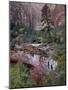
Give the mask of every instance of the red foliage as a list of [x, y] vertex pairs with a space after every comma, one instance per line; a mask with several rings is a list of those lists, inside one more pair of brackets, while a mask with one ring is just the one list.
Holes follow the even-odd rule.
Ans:
[[10, 53], [10, 64], [16, 64], [18, 61], [18, 59], [15, 51], [13, 49]]
[[35, 69], [34, 67], [32, 74], [32, 78], [36, 83], [38, 85], [42, 85], [42, 81], [41, 77], [42, 79], [41, 74], [41, 66], [42, 65], [39, 64], [35, 65]]
[[17, 64], [18, 60], [16, 60], [10, 59], [10, 64]]

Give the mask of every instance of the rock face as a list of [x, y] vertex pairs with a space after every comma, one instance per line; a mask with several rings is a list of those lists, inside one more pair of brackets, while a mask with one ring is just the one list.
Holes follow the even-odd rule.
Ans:
[[65, 24], [65, 5], [55, 5], [54, 10], [52, 12], [52, 18], [54, 22], [54, 25], [57, 26], [55, 27], [60, 26]]
[[23, 25], [30, 27], [32, 27], [33, 28], [35, 23], [36, 17], [36, 13], [34, 9], [31, 5], [31, 3], [27, 3], [23, 2], [24, 3], [20, 2], [16, 2], [10, 1], [9, 6], [9, 12], [10, 10], [9, 15], [10, 19], [10, 23], [12, 26]]
[[[43, 69], [42, 72], [44, 69], [44, 72], [50, 70], [55, 70], [55, 68], [57, 64], [57, 62], [53, 60], [51, 56], [53, 52], [52, 51], [50, 48], [51, 47], [47, 45], [47, 47], [46, 45], [44, 49], [44, 45], [40, 44], [41, 45], [37, 44], [33, 45], [35, 44], [28, 44], [26, 45], [25, 43], [25, 48], [24, 46], [23, 48], [24, 45], [19, 46], [17, 45], [15, 49], [17, 50], [15, 51], [11, 51], [10, 54], [10, 58], [11, 64], [13, 62], [17, 63], [15, 62], [19, 62], [31, 65], [34, 67], [37, 67], [35, 66], [40, 64], [42, 69]], [[22, 49], [24, 48], [24, 50]]]
[[[41, 11], [43, 7], [45, 4], [43, 3], [34, 3], [26, 2], [28, 3], [22, 2], [14, 2], [10, 1], [9, 9], [10, 13], [9, 12], [10, 18], [10, 24], [14, 25], [12, 24], [17, 25], [24, 25], [29, 26], [35, 29], [36, 30], [41, 30], [42, 27], [41, 22], [41, 16], [42, 12]], [[53, 22], [54, 22], [55, 27], [62, 25], [66, 24], [65, 23], [65, 5], [55, 4], [47, 4], [50, 8], [51, 13]]]

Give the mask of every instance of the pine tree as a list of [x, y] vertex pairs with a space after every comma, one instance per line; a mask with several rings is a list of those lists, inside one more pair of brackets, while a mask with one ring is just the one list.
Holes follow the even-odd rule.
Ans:
[[48, 4], [45, 4], [42, 9], [42, 15], [41, 19], [42, 27], [42, 33], [44, 34], [44, 38], [46, 35], [48, 38], [48, 42], [52, 41], [50, 40], [51, 36], [50, 31], [54, 29], [54, 24], [53, 23], [51, 14], [50, 9], [47, 5]]

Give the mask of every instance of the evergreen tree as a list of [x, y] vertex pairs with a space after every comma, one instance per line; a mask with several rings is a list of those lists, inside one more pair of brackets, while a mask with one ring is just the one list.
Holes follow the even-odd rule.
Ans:
[[52, 41], [49, 39], [51, 39], [51, 35], [50, 31], [54, 29], [54, 24], [53, 23], [51, 14], [50, 9], [47, 5], [48, 4], [45, 4], [42, 9], [42, 15], [41, 19], [42, 27], [42, 32], [44, 35], [43, 34], [44, 38], [47, 37], [48, 38], [48, 42]]

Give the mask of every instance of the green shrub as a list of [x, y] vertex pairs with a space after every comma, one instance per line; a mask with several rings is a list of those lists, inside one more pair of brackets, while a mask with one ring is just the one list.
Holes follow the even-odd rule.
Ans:
[[18, 64], [14, 65], [11, 65], [10, 68], [10, 88], [16, 88], [27, 87], [31, 87], [35, 85], [34, 81], [31, 80], [30, 76], [30, 72], [27, 67], [25, 67], [22, 63], [22, 66]]

